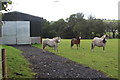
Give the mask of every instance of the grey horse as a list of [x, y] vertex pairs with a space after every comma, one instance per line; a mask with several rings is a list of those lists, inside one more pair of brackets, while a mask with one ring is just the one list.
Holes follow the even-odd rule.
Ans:
[[92, 46], [91, 47], [92, 51], [94, 51], [94, 47], [96, 47], [94, 46], [103, 47], [103, 52], [105, 49], [105, 47], [107, 40], [106, 34], [105, 36], [104, 34], [101, 38], [95, 37], [92, 42]]
[[48, 38], [43, 41], [43, 48], [44, 50], [46, 46], [53, 47], [55, 51], [59, 52], [58, 51], [58, 43], [60, 43], [61, 39], [60, 37], [53, 37], [55, 38], [51, 39]]

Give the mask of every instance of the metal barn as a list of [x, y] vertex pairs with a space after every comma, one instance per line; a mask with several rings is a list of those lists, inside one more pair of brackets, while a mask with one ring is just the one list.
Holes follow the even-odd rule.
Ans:
[[28, 21], [6, 21], [3, 23], [5, 23], [2, 28], [2, 43], [5, 44], [31, 44], [30, 31], [30, 22]]
[[42, 22], [43, 18], [34, 16], [27, 14], [19, 12], [15, 12], [17, 11], [13, 12], [5, 13], [2, 20], [5, 22], [4, 26], [2, 27], [3, 35], [3, 40], [2, 38], [3, 44], [26, 44], [37, 43], [41, 43], [40, 39], [42, 35]]

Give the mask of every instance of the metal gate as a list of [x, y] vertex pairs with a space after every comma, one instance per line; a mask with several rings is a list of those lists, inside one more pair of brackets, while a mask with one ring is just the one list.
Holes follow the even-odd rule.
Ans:
[[31, 44], [30, 31], [30, 22], [28, 21], [5, 21], [5, 23], [2, 28], [3, 33], [2, 42], [4, 44]]

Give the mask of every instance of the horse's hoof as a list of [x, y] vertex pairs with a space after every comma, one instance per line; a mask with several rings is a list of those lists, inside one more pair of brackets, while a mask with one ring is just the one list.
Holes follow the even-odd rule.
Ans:
[[44, 53], [47, 51], [43, 50], [43, 54]]

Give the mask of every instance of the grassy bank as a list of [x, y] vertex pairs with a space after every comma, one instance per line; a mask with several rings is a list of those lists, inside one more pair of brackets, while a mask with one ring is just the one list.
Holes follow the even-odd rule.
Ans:
[[33, 74], [35, 73], [32, 73], [31, 69], [29, 67], [30, 63], [23, 57], [21, 53], [23, 52], [21, 51], [9, 46], [5, 46], [4, 44], [3, 48], [5, 48], [7, 53], [7, 62], [8, 74], [8, 78], [33, 78]]

